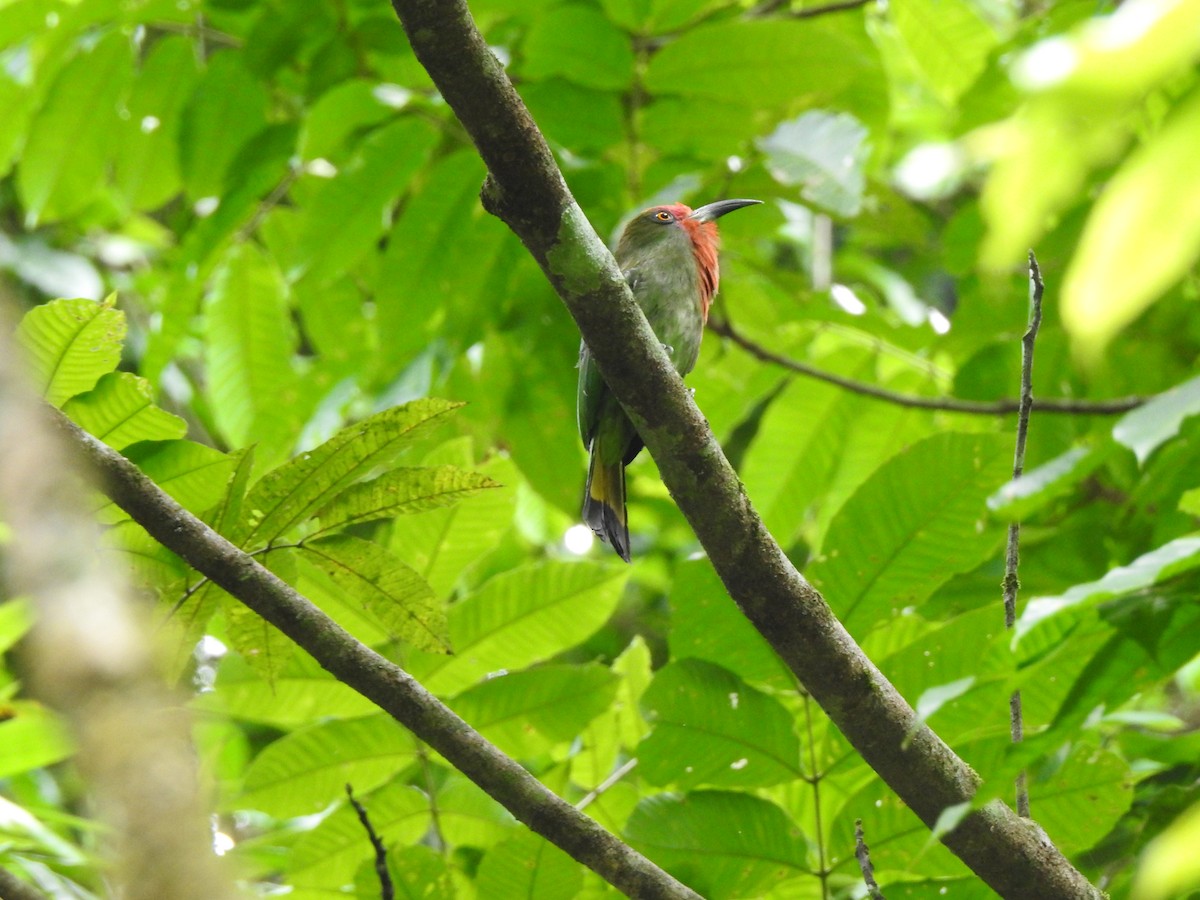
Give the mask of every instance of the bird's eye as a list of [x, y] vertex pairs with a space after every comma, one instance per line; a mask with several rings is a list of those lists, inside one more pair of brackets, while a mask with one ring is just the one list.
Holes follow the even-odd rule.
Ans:
[[673, 220], [673, 217], [671, 213], [664, 211], [660, 211], [655, 214], [654, 218], [660, 222], [669, 222]]

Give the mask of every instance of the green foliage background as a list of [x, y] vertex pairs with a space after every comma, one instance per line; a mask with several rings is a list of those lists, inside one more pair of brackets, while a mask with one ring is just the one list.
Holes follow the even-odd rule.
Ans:
[[[0, 0], [0, 268], [29, 310], [19, 332], [42, 393], [363, 639], [388, 654], [565, 798], [577, 802], [624, 768], [586, 810], [709, 897], [861, 897], [852, 830], [860, 817], [888, 897], [989, 896], [856, 756], [732, 606], [646, 458], [629, 472], [635, 564], [625, 568], [600, 547], [581, 560], [562, 540], [575, 520], [585, 462], [572, 411], [578, 332], [518, 242], [478, 204], [483, 167], [380, 0]], [[471, 8], [556, 152], [572, 190], [602, 236], [613, 236], [627, 212], [655, 202], [757, 196], [767, 205], [724, 219], [723, 287], [713, 315], [770, 349], [837, 374], [909, 394], [991, 400], [1016, 394], [1026, 303], [1025, 249], [1034, 246], [1049, 288], [1033, 383], [1037, 397], [1163, 396], [1124, 417], [1034, 414], [1027, 479], [1010, 489], [1013, 419], [900, 407], [788, 372], [710, 334], [690, 385], [768, 526], [891, 680], [999, 796], [1026, 764], [1034, 814], [1054, 842], [1113, 896], [1178, 897], [1197, 885], [1199, 749], [1200, 391], [1196, 261], [1200, 240], [1200, 3], [973, 0], [912, 0], [829, 11], [721, 0], [474, 0]], [[179, 674], [195, 681], [196, 738], [212, 803], [246, 881], [290, 885], [293, 897], [377, 894], [368, 845], [341, 789], [350, 781], [388, 844], [402, 897], [603, 897], [613, 890], [541, 839], [221, 591], [203, 583], [114, 507], [96, 499], [108, 554], [159, 595]], [[0, 685], [10, 713], [0, 726], [0, 863], [61, 897], [102, 895], [97, 832], [81, 812], [68, 735], [5, 668]], [[999, 589], [1006, 516], [1021, 516], [1024, 612], [1013, 641], [1004, 633]], [[0, 649], [10, 648], [28, 628], [28, 609], [12, 599], [0, 606]], [[1022, 688], [1029, 740], [1018, 755], [1008, 745], [1007, 695]], [[226, 651], [190, 654], [205, 633]]]

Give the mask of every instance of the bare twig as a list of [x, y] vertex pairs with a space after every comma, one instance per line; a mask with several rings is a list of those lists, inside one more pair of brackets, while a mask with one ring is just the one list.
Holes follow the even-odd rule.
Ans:
[[[870, 766], [931, 829], [945, 809], [971, 801], [980, 785], [978, 775], [929, 728], [857, 645], [820, 594], [800, 574], [768, 532], [703, 417], [646, 320], [614, 260], [569, 191], [549, 147], [472, 18], [465, 0], [392, 0], [416, 56], [471, 137], [489, 171], [481, 196], [485, 207], [514, 231], [541, 267], [579, 327], [607, 384], [626, 410], [659, 467], [664, 482], [692, 528], [733, 600]], [[1098, 893], [1033, 824], [1020, 819], [1005, 804], [995, 800], [971, 812], [940, 839], [995, 891], [1006, 897], [1095, 898]]]
[[[1023, 473], [1030, 415], [1034, 406], [1032, 391], [1032, 375], [1035, 344], [1042, 317], [1042, 302], [1044, 286], [1034, 252], [1030, 250], [1028, 255], [1030, 311], [1027, 329], [1022, 339], [1022, 362], [1019, 412], [1012, 478], [1015, 482]], [[1011, 630], [1015, 626], [1018, 588], [1020, 522], [1014, 521], [1008, 527], [1003, 594], [1006, 627]], [[1010, 697], [1010, 734], [1013, 744], [1023, 741], [1023, 716], [1020, 690], [1015, 690]], [[1027, 819], [1030, 813], [1026, 776], [1023, 770], [1016, 776], [1015, 793], [1017, 813]]]
[[335, 677], [383, 709], [514, 814], [520, 820], [631, 897], [698, 899], [698, 895], [547, 789], [523, 767], [497, 749], [398, 666], [356, 640], [307, 599], [179, 505], [122, 456], [60, 415], [56, 422], [101, 476], [105, 493], [164, 546], [283, 632]]
[[[708, 329], [714, 333], [727, 338], [759, 360], [775, 364], [795, 372], [865, 396], [904, 407], [983, 415], [1006, 415], [1020, 412], [1020, 398], [991, 401], [973, 401], [947, 397], [926, 397], [893, 391], [838, 375], [765, 348], [745, 336], [727, 319], [720, 321], [710, 319]], [[1041, 413], [1107, 415], [1122, 414], [1147, 402], [1153, 397], [1132, 396], [1108, 400], [1076, 400], [1064, 398], [1036, 399], [1032, 407]]]
[[11, 340], [7, 317], [0, 308], [0, 502], [12, 534], [3, 548], [3, 571], [9, 595], [23, 594], [33, 599], [37, 621], [23, 647], [31, 691], [64, 714], [78, 744], [75, 761], [107, 830], [105, 845], [111, 851], [114, 892], [129, 900], [216, 900], [235, 894], [212, 848], [211, 830], [198, 799], [195, 759], [183, 698], [166, 691], [156, 667], [149, 608], [142, 608], [99, 552], [99, 532], [82, 505], [81, 480], [48, 411], [27, 389], [17, 365], [22, 356]]
[[586, 808], [608, 790], [620, 781], [638, 765], [638, 757], [632, 757], [624, 763], [608, 777], [575, 804], [577, 809], [582, 810]]
[[855, 822], [855, 854], [867, 888], [872, 900], [886, 900], [875, 879], [873, 866], [865, 839], [862, 820], [858, 818]]
[[374, 850], [375, 858], [375, 869], [381, 885], [380, 894], [381, 900], [394, 900], [394, 887], [388, 870], [386, 848], [372, 826], [366, 809], [354, 796], [351, 784], [347, 783], [345, 789], [348, 798], [366, 832]]

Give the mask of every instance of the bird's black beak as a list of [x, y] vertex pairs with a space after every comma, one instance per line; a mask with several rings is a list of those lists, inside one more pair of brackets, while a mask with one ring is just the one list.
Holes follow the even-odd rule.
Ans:
[[712, 202], [694, 210], [688, 218], [701, 222], [710, 222], [728, 213], [748, 206], [761, 204], [762, 201], [751, 199], [729, 199]]

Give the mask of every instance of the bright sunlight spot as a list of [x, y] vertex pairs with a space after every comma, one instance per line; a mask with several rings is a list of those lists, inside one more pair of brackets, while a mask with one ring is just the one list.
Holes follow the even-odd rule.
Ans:
[[840, 308], [849, 314], [857, 316], [865, 313], [867, 307], [848, 286], [835, 282], [830, 289], [831, 297]]
[[951, 329], [951, 322], [941, 311], [931, 307], [928, 312], [928, 321], [935, 332], [940, 335], [945, 334]]
[[564, 545], [569, 553], [582, 556], [588, 553], [594, 542], [594, 535], [588, 526], [581, 524], [575, 524], [568, 528], [563, 537]]

